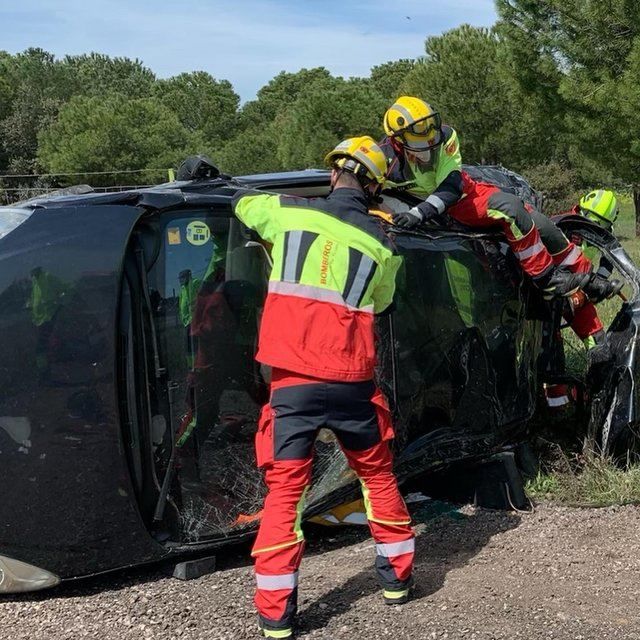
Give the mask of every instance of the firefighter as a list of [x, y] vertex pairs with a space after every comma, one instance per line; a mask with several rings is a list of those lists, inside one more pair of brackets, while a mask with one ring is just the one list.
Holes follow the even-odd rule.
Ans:
[[[614, 225], [619, 214], [619, 209], [617, 199], [613, 191], [600, 189], [591, 191], [580, 199], [579, 203], [572, 209], [572, 213], [580, 215], [594, 222], [609, 232], [613, 234]], [[613, 265], [603, 256], [600, 261], [596, 274], [602, 278], [607, 279], [612, 275]], [[611, 297], [611, 292], [604, 289], [601, 293], [601, 299]]]
[[268, 493], [258, 534], [253, 548], [257, 585], [255, 600], [264, 637], [291, 638], [297, 599], [298, 571], [304, 548], [304, 536], [300, 525], [306, 493], [311, 481], [313, 444], [320, 426], [333, 430], [349, 464], [361, 481], [370, 529], [376, 543], [376, 567], [386, 604], [402, 604], [408, 600], [414, 553], [414, 536], [406, 507], [393, 474], [390, 444], [393, 432], [388, 404], [373, 381], [376, 358], [374, 346], [374, 318], [392, 304], [396, 273], [402, 261], [377, 218], [368, 215], [368, 207], [385, 183], [386, 157], [371, 137], [366, 136], [345, 140], [325, 157], [331, 168], [331, 194], [326, 198], [306, 198], [241, 191], [234, 198], [235, 215], [272, 245], [273, 265], [260, 330], [257, 361], [272, 367], [271, 396], [260, 417], [256, 439], [257, 464], [264, 469]]
[[[525, 272], [542, 291], [546, 298], [570, 296], [588, 281], [591, 265], [581, 253], [546, 216], [524, 204], [521, 199], [490, 184], [475, 182], [462, 169], [461, 155], [456, 130], [441, 123], [440, 115], [426, 102], [416, 97], [402, 96], [385, 112], [383, 124], [387, 136], [379, 143], [389, 161], [388, 181], [424, 200], [409, 210], [393, 214], [394, 224], [403, 227], [413, 227], [445, 212], [459, 222], [474, 227], [496, 226], [502, 229], [510, 246]], [[595, 317], [583, 337], [602, 329]]]
[[[593, 318], [598, 318], [594, 305], [619, 293], [623, 284], [617, 280], [610, 280], [613, 270], [613, 265], [606, 257], [602, 256], [597, 270], [585, 287], [586, 300], [579, 300], [580, 306], [575, 305], [567, 319], [578, 336], [587, 335], [583, 340], [590, 361], [606, 362], [610, 356], [606, 333], [600, 322], [600, 331], [590, 331], [594, 327]], [[590, 192], [581, 198], [579, 202], [568, 213], [582, 216], [594, 222], [611, 233], [619, 212], [617, 198], [612, 191], [599, 189]], [[570, 404], [570, 394], [566, 384], [545, 384], [545, 394], [548, 406], [554, 409], [562, 408]], [[564, 371], [564, 356], [562, 335], [559, 330], [555, 338], [556, 367]], [[584, 256], [588, 251], [587, 244], [578, 239]]]

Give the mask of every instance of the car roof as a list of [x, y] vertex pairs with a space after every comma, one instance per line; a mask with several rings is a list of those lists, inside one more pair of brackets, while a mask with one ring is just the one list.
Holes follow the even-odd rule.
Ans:
[[215, 178], [199, 180], [175, 181], [152, 186], [122, 191], [113, 190], [102, 192], [88, 191], [74, 188], [64, 189], [57, 193], [35, 197], [23, 202], [12, 204], [11, 208], [59, 208], [65, 206], [83, 206], [113, 204], [151, 206], [155, 208], [175, 207], [181, 203], [196, 204], [223, 204], [228, 202], [237, 189], [243, 187], [268, 190], [299, 186], [317, 186], [329, 184], [330, 171], [326, 170], [308, 169], [308, 170], [247, 175], [234, 177], [222, 175]]

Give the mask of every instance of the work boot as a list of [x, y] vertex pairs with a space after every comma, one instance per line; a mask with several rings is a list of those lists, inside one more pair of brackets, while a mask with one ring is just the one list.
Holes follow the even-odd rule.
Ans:
[[285, 640], [294, 638], [293, 630], [291, 627], [279, 629], [266, 628], [260, 617], [258, 617], [258, 628], [262, 637], [268, 638], [283, 639]]
[[534, 279], [535, 284], [541, 289], [543, 296], [546, 300], [551, 300], [555, 298], [564, 298], [569, 297], [585, 286], [589, 281], [591, 277], [591, 273], [574, 273], [562, 268], [554, 268], [553, 270], [541, 277]]
[[617, 279], [609, 280], [597, 274], [593, 274], [588, 283], [585, 284], [584, 291], [592, 302], [597, 303], [601, 302], [602, 300], [611, 298], [619, 293], [623, 287], [623, 282]]
[[385, 604], [390, 606], [406, 604], [409, 600], [414, 586], [414, 581], [412, 576], [405, 588], [399, 590], [385, 589], [383, 592], [383, 597]]

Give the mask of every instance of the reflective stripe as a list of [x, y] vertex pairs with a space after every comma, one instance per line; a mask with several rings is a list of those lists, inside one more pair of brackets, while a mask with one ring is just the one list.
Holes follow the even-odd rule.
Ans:
[[409, 593], [409, 589], [399, 591], [393, 591], [383, 590], [383, 597], [391, 600], [400, 599], [406, 597]]
[[581, 254], [581, 250], [576, 246], [574, 246], [567, 256], [564, 258], [560, 264], [560, 266], [566, 266], [574, 264], [580, 259]]
[[382, 557], [391, 558], [405, 554], [412, 553], [415, 551], [415, 539], [411, 539], [395, 543], [376, 544], [376, 551], [377, 555]]
[[[597, 210], [599, 204], [606, 192], [603, 190], [600, 190], [596, 191], [597, 196], [589, 203], [591, 208], [592, 209]], [[595, 214], [599, 216], [597, 217], [602, 217], [597, 213]]]
[[274, 551], [296, 545], [300, 544], [301, 541], [297, 540], [282, 543], [258, 549], [253, 549], [251, 552], [252, 558], [260, 554]]
[[426, 199], [426, 202], [431, 204], [436, 207], [438, 213], [442, 213], [446, 210], [446, 205], [444, 201], [439, 197], [433, 194]]
[[372, 314], [374, 309], [373, 304], [365, 307], [359, 308], [349, 305], [343, 298], [339, 292], [310, 285], [306, 285], [290, 282], [270, 281], [268, 289], [270, 293], [293, 296], [335, 304], [347, 307], [351, 310]]
[[293, 638], [293, 632], [291, 628], [283, 629], [279, 630], [267, 629], [262, 628], [262, 632], [266, 638], [273, 638], [280, 639]]
[[297, 230], [287, 232], [285, 241], [287, 246], [286, 247], [285, 261], [284, 261], [282, 277], [284, 281], [295, 282], [296, 268], [302, 235], [302, 231]]
[[397, 103], [395, 103], [391, 108], [401, 113], [406, 120], [406, 126], [411, 126], [415, 121], [415, 120], [408, 110], [403, 106]]
[[565, 405], [569, 403], [569, 398], [565, 395], [566, 396], [554, 397], [556, 398], [550, 397], [547, 398], [547, 403], [549, 407], [554, 407], [561, 406]]
[[280, 575], [266, 575], [256, 573], [256, 581], [258, 589], [269, 591], [272, 591], [284, 589], [295, 589], [298, 585], [298, 573], [297, 571], [293, 573]]
[[352, 285], [345, 297], [346, 304], [356, 308], [362, 299], [366, 288], [370, 282], [376, 267], [375, 262], [368, 256], [361, 254], [360, 263]]
[[515, 252], [516, 257], [520, 260], [524, 260], [544, 251], [546, 249], [544, 245], [541, 241], [537, 241], [534, 245], [522, 251]]

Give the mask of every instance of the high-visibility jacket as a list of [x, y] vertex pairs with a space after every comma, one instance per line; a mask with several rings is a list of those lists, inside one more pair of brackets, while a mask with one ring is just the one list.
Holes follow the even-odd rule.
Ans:
[[473, 183], [472, 179], [462, 171], [462, 161], [457, 133], [451, 126], [443, 125], [444, 142], [432, 151], [432, 157], [426, 165], [420, 165], [410, 162], [400, 148], [389, 138], [384, 138], [379, 144], [388, 159], [387, 185], [405, 189], [410, 193], [434, 206], [441, 213], [457, 202]]
[[234, 210], [238, 218], [272, 245], [273, 264], [260, 330], [257, 360], [271, 366], [331, 381], [358, 381], [372, 379], [376, 361], [374, 345], [374, 314], [384, 311], [392, 302], [395, 289], [395, 277], [401, 261], [378, 219], [368, 215], [366, 200], [361, 190], [338, 188], [325, 199], [239, 192], [234, 199]]

